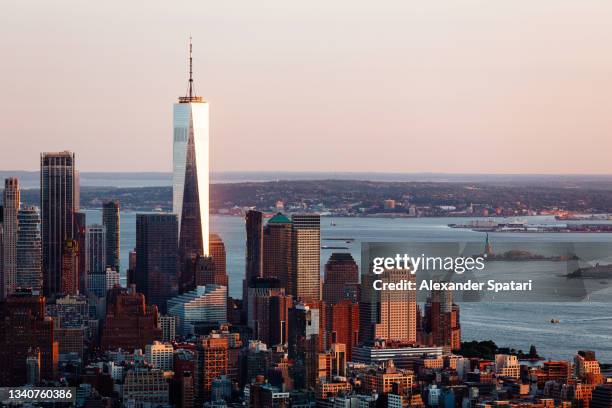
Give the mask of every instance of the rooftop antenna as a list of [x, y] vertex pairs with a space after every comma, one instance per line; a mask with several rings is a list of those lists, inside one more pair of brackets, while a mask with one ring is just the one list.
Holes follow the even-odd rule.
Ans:
[[179, 103], [204, 103], [204, 98], [196, 96], [196, 94], [193, 83], [193, 58], [192, 53], [193, 55], [192, 38], [190, 34], [189, 41], [189, 74], [188, 87], [187, 92], [185, 96], [179, 96]]
[[193, 68], [192, 47], [192, 38], [190, 35], [189, 50], [189, 95], [188, 95], [190, 99], [194, 96], [193, 93]]

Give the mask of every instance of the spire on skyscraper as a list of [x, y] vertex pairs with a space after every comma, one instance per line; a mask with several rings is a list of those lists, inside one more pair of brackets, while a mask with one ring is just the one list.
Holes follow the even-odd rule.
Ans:
[[179, 97], [179, 102], [181, 103], [200, 102], [204, 101], [202, 97], [198, 97], [195, 93], [195, 89], [193, 83], [193, 55], [192, 38], [190, 35], [189, 42], [189, 74], [187, 94], [183, 97]]
[[189, 50], [189, 90], [188, 94], [189, 98], [193, 98], [193, 68], [192, 47], [192, 38], [190, 35]]

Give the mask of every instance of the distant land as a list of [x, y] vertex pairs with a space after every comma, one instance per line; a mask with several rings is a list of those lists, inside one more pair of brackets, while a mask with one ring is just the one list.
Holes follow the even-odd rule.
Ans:
[[[281, 210], [287, 212], [316, 212], [324, 215], [347, 216], [429, 217], [436, 216], [511, 216], [581, 214], [612, 214], [612, 181], [571, 182], [557, 179], [545, 181], [538, 179], [517, 181], [473, 182], [374, 181], [342, 179], [256, 181], [240, 182], [217, 182], [211, 184], [211, 211], [222, 214], [239, 215], [248, 207], [270, 212]], [[100, 208], [103, 202], [110, 199], [119, 199], [124, 210], [143, 211], [166, 211], [171, 209], [172, 188], [167, 181], [165, 185], [133, 186], [124, 187], [94, 186], [81, 183], [80, 202], [82, 208]], [[36, 184], [36, 188], [22, 188], [22, 202], [39, 205], [39, 190]], [[129, 183], [135, 183], [138, 179], [131, 178]], [[160, 179], [151, 176], [148, 181]]]
[[[283, 181], [316, 180], [355, 180], [366, 181], [401, 182], [474, 183], [507, 186], [554, 186], [566, 188], [612, 189], [612, 175], [536, 174], [500, 174], [436, 173], [398, 173], [334, 172], [216, 172], [212, 171], [211, 176], [211, 182], [216, 184], [229, 183]], [[103, 187], [154, 187], [171, 186], [171, 172], [80, 172], [80, 186]], [[22, 189], [39, 188], [39, 171], [22, 171], [0, 170], [0, 180], [10, 176], [18, 176]]]

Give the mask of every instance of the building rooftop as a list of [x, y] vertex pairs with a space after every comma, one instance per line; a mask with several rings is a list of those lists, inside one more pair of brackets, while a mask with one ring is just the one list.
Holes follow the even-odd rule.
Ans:
[[273, 224], [290, 224], [291, 220], [280, 212], [278, 212], [278, 213], [268, 220], [268, 224], [272, 223]]

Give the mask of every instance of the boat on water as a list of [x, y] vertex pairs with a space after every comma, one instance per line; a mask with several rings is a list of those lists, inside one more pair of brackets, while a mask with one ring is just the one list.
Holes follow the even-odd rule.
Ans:
[[487, 219], [485, 220], [472, 220], [464, 224], [447, 224], [451, 228], [465, 228], [480, 232], [494, 232], [517, 231], [523, 231], [527, 229], [528, 225], [526, 220], [518, 219], [511, 219], [500, 221], [493, 219]]
[[550, 323], [553, 324], [559, 324], [560, 322], [560, 320], [558, 319], [552, 318], [554, 319], [551, 319]]

